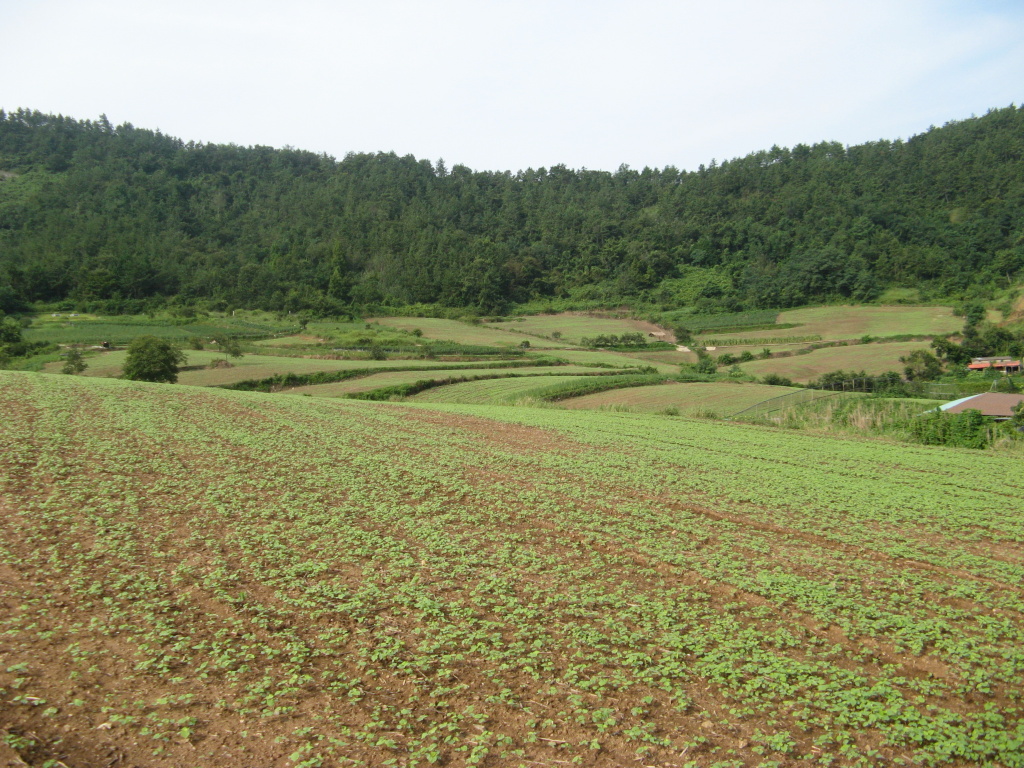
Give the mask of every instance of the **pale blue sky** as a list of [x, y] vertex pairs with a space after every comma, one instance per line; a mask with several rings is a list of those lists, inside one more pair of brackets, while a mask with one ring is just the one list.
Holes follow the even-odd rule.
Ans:
[[847, 144], [913, 135], [930, 127], [1024, 100], [1024, 2], [925, 0], [722, 0], [711, 2], [636, 0], [379, 0], [203, 1], [89, 0], [6, 0], [0, 4], [0, 108], [24, 107], [92, 119], [104, 112], [114, 124], [129, 122], [189, 140], [294, 147], [341, 156], [350, 151], [390, 151], [490, 171], [562, 164], [597, 169], [672, 165], [687, 169], [779, 145], [835, 140]]

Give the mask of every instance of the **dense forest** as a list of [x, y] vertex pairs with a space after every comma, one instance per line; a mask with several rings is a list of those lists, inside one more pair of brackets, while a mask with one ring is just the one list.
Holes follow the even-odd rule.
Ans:
[[1024, 271], [1024, 109], [1011, 106], [937, 128], [904, 141], [881, 141], [849, 147], [830, 142], [764, 151], [695, 170], [621, 168], [615, 173], [555, 167], [493, 173], [391, 153], [349, 154], [341, 160], [300, 150], [184, 142], [156, 131], [26, 111], [0, 114], [0, 310], [11, 312], [30, 302], [61, 302], [127, 312], [166, 302], [334, 313], [357, 307], [427, 303], [493, 313], [515, 304], [549, 297], [595, 302], [641, 302], [691, 306], [708, 311], [785, 307], [821, 301], [872, 300], [888, 287], [914, 287], [923, 299], [982, 297], [1021, 278]]

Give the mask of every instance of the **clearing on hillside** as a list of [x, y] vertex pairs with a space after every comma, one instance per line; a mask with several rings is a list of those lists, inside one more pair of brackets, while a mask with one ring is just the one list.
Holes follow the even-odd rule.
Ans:
[[1024, 521], [1020, 459], [977, 452], [842, 439], [661, 416], [545, 409], [364, 403], [0, 371], [0, 720], [7, 744], [39, 766], [275, 768], [362, 766], [646, 766], [949, 765], [1024, 766]]

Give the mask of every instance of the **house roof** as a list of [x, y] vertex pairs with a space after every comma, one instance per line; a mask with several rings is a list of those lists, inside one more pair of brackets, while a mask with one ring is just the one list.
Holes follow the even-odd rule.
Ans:
[[967, 366], [969, 369], [976, 370], [986, 369], [991, 367], [998, 368], [1021, 367], [1021, 361], [1008, 358], [1003, 358], [998, 360], [988, 359], [977, 359]]
[[981, 411], [982, 415], [997, 417], [1008, 418], [1012, 416], [1014, 407], [1024, 400], [1024, 394], [994, 393], [990, 392], [959, 399], [940, 406], [940, 410], [953, 414], [960, 413], [972, 409]]

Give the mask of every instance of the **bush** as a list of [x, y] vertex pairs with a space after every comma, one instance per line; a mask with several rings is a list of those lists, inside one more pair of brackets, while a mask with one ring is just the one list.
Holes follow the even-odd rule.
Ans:
[[772, 373], [770, 373], [761, 378], [761, 383], [768, 385], [793, 387], [794, 385], [791, 379]]

